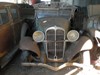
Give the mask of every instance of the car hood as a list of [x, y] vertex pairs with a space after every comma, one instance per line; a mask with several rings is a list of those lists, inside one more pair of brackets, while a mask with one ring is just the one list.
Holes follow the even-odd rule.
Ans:
[[52, 27], [56, 27], [54, 26], [59, 27], [60, 27], [67, 31], [68, 31], [70, 27], [69, 22], [70, 24], [70, 21], [64, 18], [60, 17], [46, 17], [44, 18], [38, 19], [38, 25], [37, 23], [38, 27], [36, 27], [40, 30], [44, 31], [45, 32], [48, 28]]

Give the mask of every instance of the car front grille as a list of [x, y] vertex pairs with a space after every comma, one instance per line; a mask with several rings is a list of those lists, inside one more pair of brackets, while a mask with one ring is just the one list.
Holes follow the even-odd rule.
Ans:
[[65, 45], [64, 40], [65, 40], [64, 35], [64, 30], [60, 28], [53, 28], [55, 29], [50, 29], [46, 31], [46, 38], [47, 42], [46, 43], [47, 57], [51, 59], [59, 59], [63, 58], [64, 52], [64, 45], [65, 47], [64, 43]]

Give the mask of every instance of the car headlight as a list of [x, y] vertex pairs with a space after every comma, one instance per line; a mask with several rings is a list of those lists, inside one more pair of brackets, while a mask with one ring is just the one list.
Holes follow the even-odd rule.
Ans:
[[42, 42], [44, 39], [44, 33], [41, 31], [36, 31], [33, 33], [33, 37], [34, 41], [38, 42]]
[[75, 41], [79, 38], [79, 34], [78, 31], [74, 30], [72, 30], [68, 32], [67, 37], [70, 42], [74, 42]]

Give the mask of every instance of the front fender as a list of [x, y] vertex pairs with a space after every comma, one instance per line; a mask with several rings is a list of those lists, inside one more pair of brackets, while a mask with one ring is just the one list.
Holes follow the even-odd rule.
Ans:
[[73, 44], [68, 48], [70, 49], [66, 50], [65, 55], [65, 60], [69, 61], [78, 53], [82, 51], [89, 50], [91, 50], [93, 46], [93, 44], [91, 40], [89, 40], [91, 39], [86, 36], [81, 36], [79, 40], [75, 42], [73, 42]]
[[23, 39], [21, 39], [19, 46], [20, 49], [23, 50], [28, 50], [34, 52], [36, 54], [37, 54], [38, 57], [40, 57], [40, 51], [38, 46], [36, 42], [33, 41], [31, 37], [23, 37]]

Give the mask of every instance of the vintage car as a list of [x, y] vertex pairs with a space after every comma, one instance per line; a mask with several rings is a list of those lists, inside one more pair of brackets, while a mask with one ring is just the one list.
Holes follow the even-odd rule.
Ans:
[[[89, 66], [91, 65], [90, 56], [90, 50], [92, 49], [93, 45], [93, 44], [92, 40], [88, 34], [81, 30], [80, 30], [76, 28], [78, 27], [73, 24], [77, 22], [73, 22], [78, 20], [75, 20], [75, 14], [78, 12], [77, 7], [64, 3], [57, 2], [53, 3], [41, 3], [34, 5], [35, 11], [35, 23], [36, 21], [34, 28], [35, 26], [35, 33], [34, 31], [32, 37], [28, 36], [23, 38], [20, 42], [20, 49], [22, 50], [22, 54], [21, 58], [22, 60], [22, 65], [27, 66], [41, 66], [46, 67], [55, 71], [57, 71], [67, 66], [76, 66], [84, 68], [84, 67]], [[61, 65], [53, 65], [49, 63], [57, 63]], [[79, 62], [79, 65], [78, 63], [74, 63], [74, 61]], [[86, 66], [83, 66], [84, 65]]]
[[0, 68], [2, 68], [11, 60], [14, 55], [18, 50], [18, 46], [20, 39], [24, 36], [25, 36], [26, 31], [28, 27], [28, 26], [24, 21], [24, 17], [23, 20], [20, 16], [19, 8], [16, 4], [3, 2], [0, 2]]

